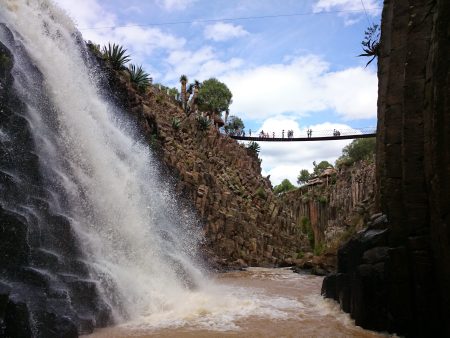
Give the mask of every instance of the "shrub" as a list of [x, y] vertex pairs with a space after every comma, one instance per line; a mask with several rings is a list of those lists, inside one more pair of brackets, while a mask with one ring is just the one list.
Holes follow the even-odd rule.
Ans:
[[260, 151], [260, 147], [258, 143], [253, 141], [252, 141], [248, 143], [246, 147], [249, 152], [253, 155], [258, 156], [258, 155]]
[[161, 93], [159, 93], [156, 97], [155, 99], [156, 103], [160, 104], [164, 102], [165, 100], [164, 95]]
[[368, 27], [365, 32], [365, 36], [363, 41], [360, 43], [362, 44], [364, 53], [357, 56], [364, 56], [373, 57], [367, 62], [366, 67], [379, 55], [380, 49], [380, 41], [379, 43], [380, 35], [380, 26], [377, 24], [372, 24], [372, 26]]
[[319, 256], [323, 253], [325, 248], [323, 244], [321, 243], [317, 244], [319, 245], [314, 246], [313, 252], [315, 256]]
[[296, 189], [294, 185], [287, 179], [284, 179], [280, 184], [274, 187], [274, 193], [278, 195]]
[[345, 147], [344, 147], [342, 151], [342, 155], [336, 160], [336, 166], [341, 167], [345, 165], [349, 166], [353, 164], [358, 161], [365, 160], [372, 160], [375, 153], [376, 142], [376, 138], [364, 138], [360, 139], [357, 139]]
[[175, 117], [172, 120], [172, 128], [177, 131], [179, 130], [181, 123], [179, 119]]
[[317, 200], [321, 203], [326, 204], [328, 201], [326, 196], [322, 195], [320, 196], [319, 196]]
[[259, 187], [256, 191], [256, 196], [257, 196], [262, 199], [266, 199], [267, 198], [267, 194], [263, 187]]
[[197, 123], [199, 130], [204, 131], [205, 131], [210, 127], [212, 123], [211, 120], [210, 120], [203, 116], [198, 116], [197, 119]]
[[108, 61], [115, 70], [120, 70], [125, 68], [125, 64], [130, 61], [130, 55], [126, 55], [126, 49], [119, 45], [114, 43], [115, 44], [108, 43], [108, 46], [104, 46], [102, 50], [103, 57]]
[[132, 64], [128, 67], [128, 71], [130, 75], [130, 79], [132, 83], [136, 85], [139, 90], [143, 91], [151, 84], [152, 80], [152, 79], [149, 74], [144, 71], [142, 67], [143, 66], [137, 66], [133, 64]]

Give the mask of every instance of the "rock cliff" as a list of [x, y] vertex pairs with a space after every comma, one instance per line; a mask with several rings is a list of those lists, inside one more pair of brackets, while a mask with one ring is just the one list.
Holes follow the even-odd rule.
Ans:
[[310, 258], [301, 260], [295, 263], [301, 267], [310, 267], [323, 272], [336, 269], [335, 256], [339, 245], [350, 236], [362, 228], [374, 211], [375, 177], [375, 167], [374, 163], [363, 161], [350, 166], [344, 166], [337, 171], [332, 171], [328, 176], [325, 172], [320, 178], [314, 180], [315, 184], [305, 185], [298, 189], [282, 195], [280, 199], [294, 221], [308, 237], [314, 254], [323, 255], [322, 259], [314, 261]]
[[[213, 264], [219, 267], [229, 267], [289, 264], [301, 252], [309, 249], [307, 238], [300, 230], [294, 218], [272, 192], [270, 181], [262, 176], [259, 159], [243, 145], [221, 133], [211, 125], [205, 131], [200, 128], [195, 113], [187, 116], [176, 101], [154, 87], [143, 93], [132, 86], [124, 72], [116, 72], [105, 66], [104, 70], [109, 76], [109, 84], [116, 100], [137, 119], [142, 130], [149, 141], [159, 153], [164, 164], [173, 177], [178, 191], [190, 201], [203, 222], [206, 241], [203, 246], [208, 253], [205, 257], [215, 257]], [[174, 127], [172, 120], [177, 119], [181, 122], [179, 127]]]
[[324, 295], [338, 300], [345, 311], [350, 312], [357, 324], [367, 328], [420, 337], [433, 336], [450, 336], [450, 219], [450, 157], [448, 149], [450, 145], [450, 94], [450, 43], [450, 2], [443, 0], [429, 1], [407, 0], [385, 1], [382, 18], [381, 48], [378, 63], [379, 87], [377, 149], [377, 205], [386, 216], [386, 222], [372, 222], [367, 229], [349, 242], [338, 253], [338, 274], [324, 279], [323, 290]]

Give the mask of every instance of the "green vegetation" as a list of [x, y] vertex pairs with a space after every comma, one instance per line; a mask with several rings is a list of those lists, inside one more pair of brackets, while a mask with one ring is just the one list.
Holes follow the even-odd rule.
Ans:
[[325, 249], [325, 246], [321, 243], [317, 244], [319, 245], [314, 245], [313, 252], [314, 255], [317, 256], [321, 256]]
[[304, 184], [310, 179], [311, 175], [307, 169], [302, 169], [299, 174], [297, 178], [297, 183], [301, 185], [302, 184]]
[[182, 103], [184, 109], [186, 109], [186, 104], [188, 100], [186, 87], [188, 80], [188, 79], [186, 75], [181, 75], [179, 80], [180, 80], [181, 85], [181, 89]]
[[313, 163], [314, 169], [313, 167], [313, 171], [314, 175], [318, 176], [326, 169], [330, 167], [333, 168], [333, 165], [327, 161], [321, 161], [318, 165], [315, 160]]
[[240, 118], [236, 116], [230, 116], [224, 128], [227, 133], [235, 134], [239, 132], [244, 130], [245, 126], [241, 118]]
[[259, 187], [256, 191], [256, 196], [257, 196], [262, 199], [266, 199], [267, 198], [267, 194], [263, 187]]
[[199, 89], [198, 96], [198, 101], [199, 107], [202, 111], [209, 112], [215, 114], [221, 114], [222, 112], [227, 110], [232, 101], [232, 93], [225, 84], [221, 82], [214, 78], [212, 78], [203, 82]]
[[321, 203], [326, 204], [328, 201], [327, 197], [324, 195], [320, 195], [322, 196], [318, 196], [317, 201], [319, 201]]
[[314, 232], [313, 232], [309, 218], [305, 216], [303, 216], [300, 221], [300, 225], [302, 233], [306, 235], [310, 244], [311, 247], [314, 248], [315, 239]]
[[297, 188], [287, 179], [284, 179], [280, 184], [274, 187], [274, 193], [278, 195], [282, 194], [295, 189]]
[[164, 95], [160, 93], [156, 96], [157, 97], [155, 99], [156, 103], [160, 104], [164, 102]]
[[336, 161], [336, 166], [339, 167], [345, 165], [349, 166], [353, 164], [358, 161], [365, 160], [371, 161], [375, 153], [376, 139], [374, 138], [364, 138], [362, 139], [357, 139], [348, 145], [343, 149], [342, 154]]
[[252, 154], [256, 156], [258, 156], [258, 155], [260, 151], [260, 145], [256, 142], [252, 141], [247, 144], [246, 149]]
[[365, 36], [363, 41], [361, 42], [364, 53], [357, 56], [362, 56], [373, 57], [367, 62], [366, 67], [379, 55], [380, 49], [380, 45], [379, 41], [381, 32], [379, 24], [372, 24], [372, 26], [368, 27], [365, 32]]
[[172, 128], [176, 131], [180, 130], [181, 122], [178, 118], [174, 117], [173, 116], [172, 123]]
[[115, 44], [108, 43], [108, 45], [103, 47], [102, 52], [103, 57], [105, 58], [115, 70], [121, 70], [125, 68], [125, 64], [130, 61], [130, 55], [126, 54], [127, 50], [123, 48], [123, 47], [119, 45], [114, 43]]
[[203, 116], [199, 116], [195, 119], [197, 119], [198, 129], [202, 131], [206, 131], [211, 125], [211, 120], [206, 117]]
[[151, 84], [152, 80], [152, 79], [149, 74], [144, 71], [142, 67], [143, 66], [137, 66], [133, 64], [131, 64], [128, 68], [129, 73], [131, 82], [136, 85], [139, 90], [144, 91]]
[[91, 41], [88, 41], [87, 43], [87, 47], [95, 54], [100, 57], [102, 57], [102, 55], [101, 48], [99, 44], [96, 44]]

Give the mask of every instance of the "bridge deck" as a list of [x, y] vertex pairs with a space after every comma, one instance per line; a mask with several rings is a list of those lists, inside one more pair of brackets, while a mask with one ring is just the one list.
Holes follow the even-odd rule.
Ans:
[[331, 136], [321, 136], [313, 137], [315, 136], [307, 137], [293, 138], [265, 137], [256, 137], [240, 136], [230, 135], [228, 136], [236, 140], [251, 141], [275, 142], [284, 142], [301, 141], [305, 142], [306, 141], [321, 141], [340, 140], [347, 139], [368, 138], [375, 137], [377, 133], [368, 133], [366, 134], [355, 134], [351, 135]]

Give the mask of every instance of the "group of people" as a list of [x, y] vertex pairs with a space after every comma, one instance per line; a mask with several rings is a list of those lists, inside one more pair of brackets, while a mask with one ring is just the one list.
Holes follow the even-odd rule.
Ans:
[[[293, 138], [293, 134], [294, 134], [293, 130], [288, 130], [287, 133], [287, 137], [289, 138]], [[284, 129], [282, 132], [282, 138], [284, 138]]]
[[[258, 135], [259, 138], [267, 138], [271, 137], [275, 138], [275, 132], [272, 132], [271, 136], [270, 133], [266, 132], [265, 133], [262, 129]], [[283, 128], [281, 136], [284, 140], [286, 134], [289, 139], [294, 137], [294, 131], [289, 129], [285, 135], [285, 131]], [[241, 136], [245, 136], [246, 135], [244, 130], [239, 129], [239, 130], [231, 132], [226, 132], [230, 135]], [[339, 130], [335, 129], [333, 131], [333, 136], [340, 136], [341, 134]], [[307, 137], [310, 138], [312, 137], [312, 131], [311, 129], [307, 129]], [[252, 136], [252, 132], [250, 128], [247, 136]]]
[[[262, 129], [260, 133], [259, 132], [259, 137], [262, 138], [267, 138], [271, 137], [269, 135], [269, 133], [265, 133]], [[273, 133], [273, 138], [275, 134], [276, 133]]]

